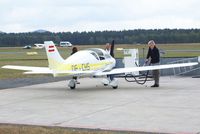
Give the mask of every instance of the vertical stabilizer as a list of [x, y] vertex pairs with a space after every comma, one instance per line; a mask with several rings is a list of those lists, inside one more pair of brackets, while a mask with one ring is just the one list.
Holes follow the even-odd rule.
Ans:
[[60, 66], [58, 65], [62, 65], [64, 62], [64, 60], [60, 55], [54, 43], [52, 42], [54, 41], [46, 41], [44, 42], [47, 55], [49, 66], [50, 69], [55, 70]]

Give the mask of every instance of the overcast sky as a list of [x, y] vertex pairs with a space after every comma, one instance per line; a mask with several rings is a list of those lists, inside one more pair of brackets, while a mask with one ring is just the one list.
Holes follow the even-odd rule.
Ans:
[[41, 29], [50, 30], [48, 31], [56, 32], [71, 31], [69, 32], [80, 31], [86, 31], [121, 30], [140, 29], [144, 29], [185, 28], [200, 28], [200, 0], [0, 0], [0, 31], [7, 32], [26, 32]]

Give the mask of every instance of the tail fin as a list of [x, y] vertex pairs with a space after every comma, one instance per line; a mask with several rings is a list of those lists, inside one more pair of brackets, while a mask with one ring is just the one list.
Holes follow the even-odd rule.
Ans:
[[114, 41], [114, 39], [111, 44], [110, 53], [110, 54], [114, 59], [114, 43], [115, 45]]
[[50, 69], [52, 70], [56, 70], [59, 66], [60, 65], [65, 62], [64, 61], [64, 60], [60, 55], [54, 43], [52, 42], [54, 41], [46, 41], [44, 42], [47, 55], [49, 66]]

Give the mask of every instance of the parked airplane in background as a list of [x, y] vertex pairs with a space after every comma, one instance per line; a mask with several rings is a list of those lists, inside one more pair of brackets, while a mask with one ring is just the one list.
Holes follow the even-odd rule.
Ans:
[[43, 44], [34, 44], [36, 50], [37, 49], [41, 49], [45, 47], [45, 45]]
[[51, 74], [55, 77], [64, 76], [69, 76], [72, 78], [69, 82], [68, 86], [73, 90], [76, 86], [76, 80], [71, 77], [75, 76], [79, 77], [78, 78], [82, 76], [91, 76], [95, 77], [102, 76], [108, 76], [102, 81], [104, 85], [109, 85], [114, 88], [118, 88], [118, 83], [117, 79], [113, 78], [113, 75], [121, 74], [125, 73], [129, 73], [137, 71], [143, 71], [150, 70], [163, 69], [181, 67], [197, 65], [199, 63], [195, 62], [191, 63], [171, 64], [162, 65], [150, 66], [137, 67], [125, 68], [114, 68], [116, 64], [116, 60], [114, 58], [114, 40], [111, 46], [111, 50], [110, 53], [109, 53], [102, 49], [98, 48], [93, 48], [79, 51], [74, 54], [70, 56], [65, 60], [61, 57], [56, 47], [52, 41], [46, 41], [44, 42], [48, 60], [49, 66], [47, 67], [39, 67], [23, 66], [19, 66], [7, 65], [2, 67], [2, 68], [11, 69], [22, 70], [27, 71], [23, 73], [26, 74]]
[[32, 48], [31, 45], [27, 45], [22, 48], [24, 49], [31, 49]]

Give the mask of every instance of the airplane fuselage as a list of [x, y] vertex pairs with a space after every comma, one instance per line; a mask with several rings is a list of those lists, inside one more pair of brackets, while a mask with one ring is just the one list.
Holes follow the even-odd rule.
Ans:
[[[92, 49], [88, 50], [85, 50], [79, 51], [72, 55], [67, 58], [62, 64], [56, 63], [58, 65], [57, 70], [64, 71], [64, 70], [71, 71], [95, 71], [93, 72], [100, 71], [108, 71], [115, 67], [116, 61], [115, 59], [108, 54], [105, 50], [101, 49]], [[56, 74], [55, 72], [54, 76], [60, 76], [60, 74]]]

